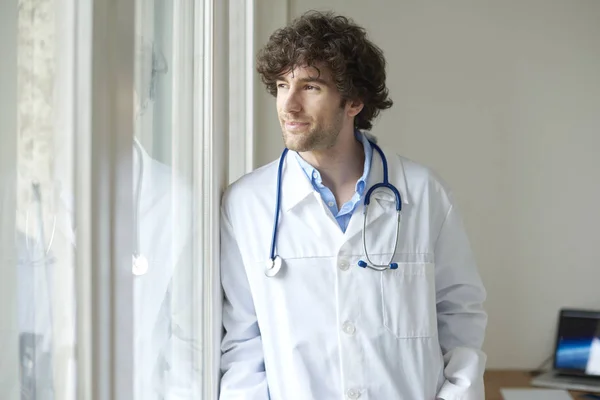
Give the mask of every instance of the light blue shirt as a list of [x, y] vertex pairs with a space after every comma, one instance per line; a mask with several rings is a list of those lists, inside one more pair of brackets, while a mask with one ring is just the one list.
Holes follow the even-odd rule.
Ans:
[[338, 211], [337, 203], [331, 190], [323, 185], [321, 175], [318, 170], [305, 161], [296, 151], [292, 153], [296, 157], [307, 177], [312, 184], [314, 189], [318, 192], [326, 205], [336, 219], [342, 231], [345, 232], [354, 211], [362, 198], [370, 171], [373, 149], [370, 143], [364, 134], [357, 130], [355, 132], [356, 139], [362, 143], [365, 153], [365, 158], [363, 174], [357, 182], [355, 188], [355, 192], [352, 198], [347, 202]]

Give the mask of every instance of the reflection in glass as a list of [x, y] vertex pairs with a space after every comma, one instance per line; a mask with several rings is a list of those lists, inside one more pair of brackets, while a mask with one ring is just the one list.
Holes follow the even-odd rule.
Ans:
[[[74, 0], [19, 0], [18, 31], [17, 130], [7, 133], [15, 143], [14, 159], [0, 166], [0, 224], [2, 245], [14, 248], [14, 257], [2, 257], [2, 268], [8, 266], [15, 277], [9, 291], [1, 294], [12, 303], [1, 304], [3, 315], [15, 316], [10, 326], [0, 332], [1, 342], [13, 345], [14, 360], [5, 358], [0, 363], [1, 400], [74, 400], [77, 386], [76, 287], [76, 232], [75, 207], [77, 194], [74, 182], [75, 100], [73, 87], [75, 73]], [[138, 0], [135, 85], [131, 92], [135, 103], [135, 132], [133, 143], [134, 243], [132, 258], [134, 313], [134, 391], [136, 400], [200, 399], [199, 374], [200, 332], [198, 300], [201, 296], [198, 267], [192, 261], [199, 258], [192, 245], [197, 219], [192, 202], [193, 184], [192, 180], [193, 162], [191, 130], [172, 131], [174, 116], [172, 97], [174, 92], [188, 91], [191, 99], [192, 87], [178, 87], [173, 80], [173, 5], [169, 2]], [[191, 45], [185, 59], [191, 63], [194, 49]], [[4, 393], [15, 394], [19, 397], [4, 397]]]
[[197, 381], [198, 367], [195, 363], [199, 349], [198, 333], [194, 329], [194, 313], [199, 314], [192, 305], [199, 291], [194, 281], [192, 240], [194, 231], [191, 176], [192, 164], [184, 165], [180, 162], [184, 155], [179, 153], [177, 142], [191, 140], [192, 132], [171, 130], [173, 120], [172, 93], [178, 90], [173, 81], [173, 41], [172, 37], [173, 19], [173, 7], [170, 3], [138, 0], [135, 51], [135, 133], [133, 158], [134, 222], [134, 255], [133, 259], [134, 285], [134, 336], [135, 400], [173, 399], [199, 399], [200, 395]]

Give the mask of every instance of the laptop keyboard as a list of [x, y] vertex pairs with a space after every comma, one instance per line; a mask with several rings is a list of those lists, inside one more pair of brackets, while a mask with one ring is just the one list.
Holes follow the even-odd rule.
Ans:
[[600, 386], [600, 377], [582, 377], [570, 375], [558, 374], [558, 373], [554, 375], [554, 379], [562, 381], [566, 383], [572, 383], [584, 385], [595, 385]]
[[534, 378], [531, 383], [535, 386], [549, 387], [553, 388], [593, 392], [600, 392], [600, 377], [597, 378], [593, 377], [587, 377], [569, 376], [556, 373], [547, 373]]

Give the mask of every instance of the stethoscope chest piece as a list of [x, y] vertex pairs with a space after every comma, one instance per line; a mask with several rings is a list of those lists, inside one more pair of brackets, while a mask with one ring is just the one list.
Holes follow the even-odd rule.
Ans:
[[281, 269], [282, 265], [282, 261], [281, 257], [277, 256], [273, 259], [268, 259], [266, 263], [265, 275], [268, 277], [273, 277], [278, 274], [278, 273]]
[[133, 275], [138, 276], [140, 276], [146, 274], [148, 270], [148, 262], [146, 258], [142, 255], [133, 255], [132, 266], [132, 271]]

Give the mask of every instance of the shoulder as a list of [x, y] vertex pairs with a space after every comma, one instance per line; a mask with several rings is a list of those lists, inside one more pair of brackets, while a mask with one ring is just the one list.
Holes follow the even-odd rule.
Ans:
[[430, 203], [439, 203], [444, 208], [448, 207], [453, 203], [452, 195], [452, 191], [447, 181], [436, 171], [430, 167], [389, 150], [385, 153], [394, 158], [392, 163], [399, 171], [403, 175], [407, 190], [412, 200], [411, 202], [416, 203], [426, 201]]
[[236, 206], [240, 203], [248, 203], [265, 196], [274, 198], [275, 194], [276, 183], [279, 160], [275, 160], [243, 176], [227, 187], [223, 196], [222, 204], [225, 209], [229, 209]]

